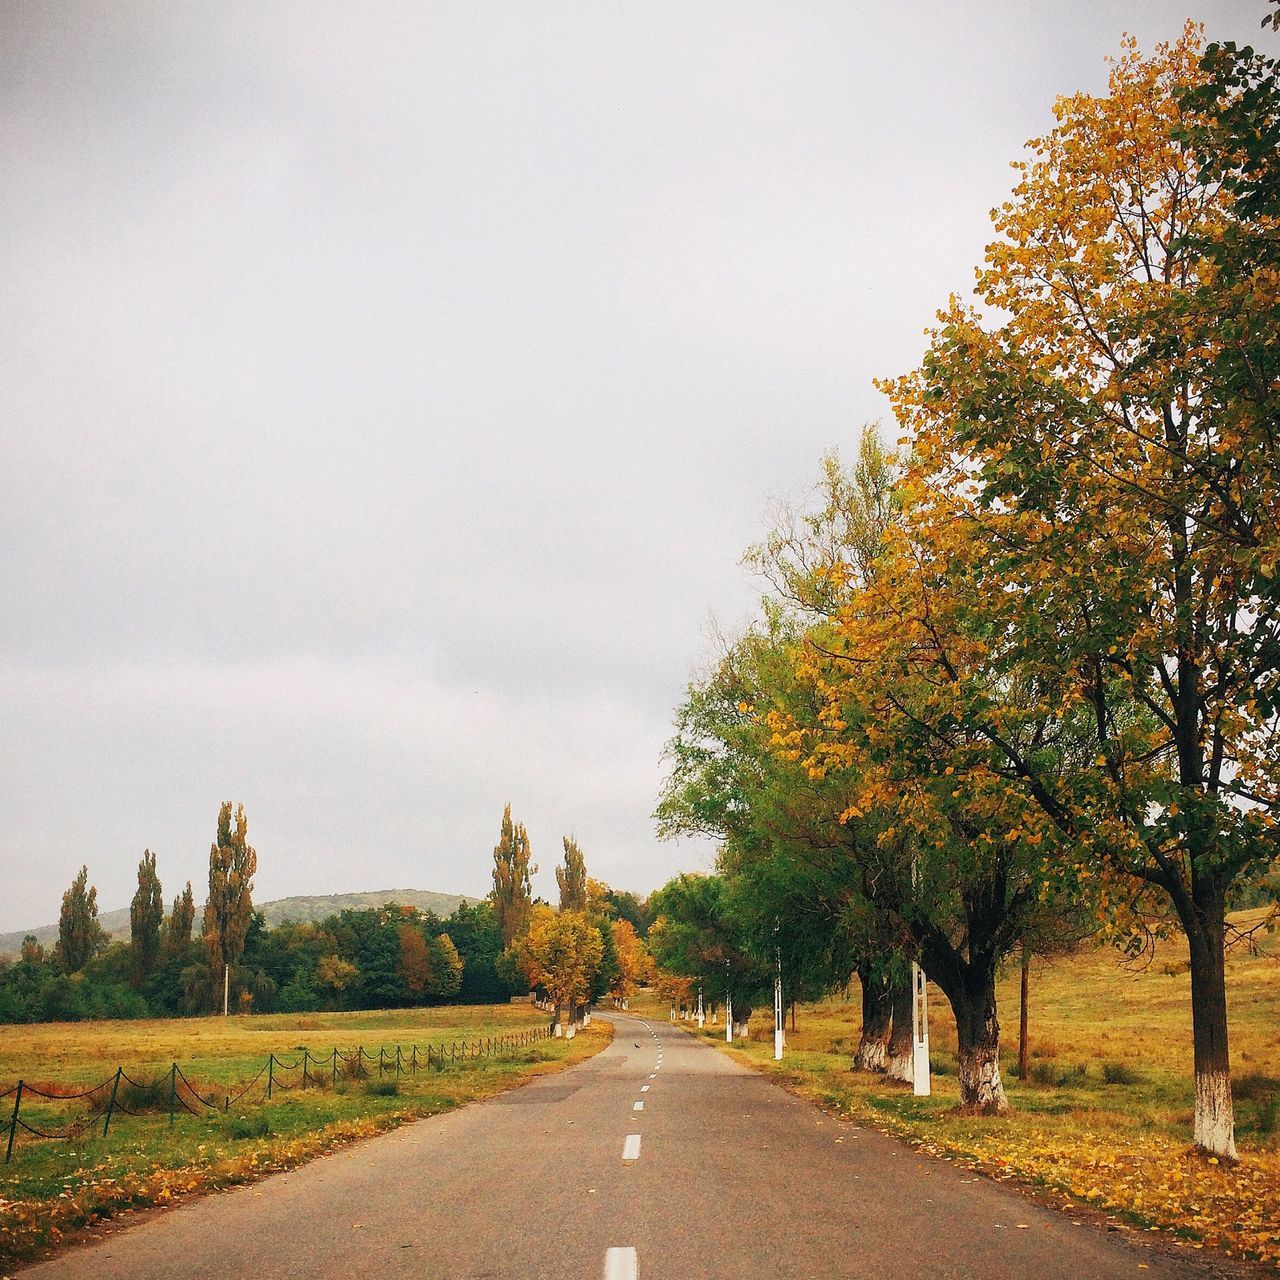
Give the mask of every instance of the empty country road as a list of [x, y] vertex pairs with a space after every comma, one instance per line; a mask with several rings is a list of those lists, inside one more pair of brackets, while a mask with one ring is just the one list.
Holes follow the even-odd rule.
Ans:
[[111, 1237], [23, 1271], [24, 1280], [142, 1280], [186, 1276], [246, 1280], [416, 1276], [692, 1280], [749, 1277], [933, 1280], [937, 1277], [1079, 1280], [1118, 1276], [1203, 1277], [1212, 1270], [1202, 1261], [1168, 1257], [1117, 1234], [1101, 1232], [867, 1129], [832, 1119], [675, 1027], [614, 1014], [614, 1043], [586, 1063], [457, 1112], [423, 1120], [264, 1181], [143, 1218]]

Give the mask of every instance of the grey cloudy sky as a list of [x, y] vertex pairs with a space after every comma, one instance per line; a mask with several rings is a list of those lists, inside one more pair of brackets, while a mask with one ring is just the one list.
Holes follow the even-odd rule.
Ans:
[[[845, 444], [886, 409], [870, 380], [911, 367], [934, 309], [968, 284], [1023, 141], [1048, 127], [1055, 93], [1100, 87], [1124, 29], [1151, 43], [1176, 34], [1188, 10], [1177, 2], [1095, 3], [58, 4], [9, 1], [0, 10], [0, 751], [0, 931], [48, 922], [82, 861], [105, 908], [127, 904], [143, 847], [155, 848], [168, 897], [190, 876], [201, 898], [219, 801], [243, 801], [260, 861], [257, 897], [407, 886], [483, 894], [504, 802], [528, 825], [546, 894], [563, 833], [577, 832], [593, 874], [641, 892], [711, 859], [707, 846], [657, 844], [650, 822], [672, 710], [708, 648], [707, 615], [738, 625], [757, 593], [737, 557], [762, 531], [770, 498], [804, 492], [825, 447]], [[1196, 3], [1210, 34], [1257, 42], [1261, 0]]]

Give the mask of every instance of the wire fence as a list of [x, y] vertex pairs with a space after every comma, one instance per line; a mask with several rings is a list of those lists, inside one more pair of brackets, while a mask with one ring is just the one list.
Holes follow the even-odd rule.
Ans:
[[[107, 1078], [87, 1088], [40, 1087], [23, 1079], [0, 1092], [0, 1107], [12, 1097], [9, 1119], [0, 1134], [6, 1134], [4, 1163], [10, 1163], [18, 1134], [46, 1140], [73, 1140], [88, 1134], [101, 1119], [103, 1137], [107, 1136], [117, 1116], [140, 1118], [167, 1112], [170, 1127], [180, 1112], [196, 1116], [228, 1112], [240, 1105], [260, 1105], [282, 1092], [337, 1085], [339, 1079], [356, 1080], [414, 1075], [422, 1071], [442, 1071], [456, 1063], [491, 1057], [553, 1037], [554, 1022], [523, 1031], [433, 1045], [380, 1047], [375, 1055], [360, 1045], [348, 1053], [336, 1048], [319, 1056], [304, 1046], [293, 1060], [272, 1053], [254, 1076], [235, 1091], [211, 1091], [209, 1086], [197, 1087], [176, 1061], [162, 1074], [150, 1080], [135, 1080], [121, 1065]], [[44, 1116], [62, 1104], [88, 1101], [84, 1113], [61, 1129]]]

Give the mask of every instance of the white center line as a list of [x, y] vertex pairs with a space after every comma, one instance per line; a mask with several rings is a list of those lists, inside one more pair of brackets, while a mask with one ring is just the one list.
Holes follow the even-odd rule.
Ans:
[[606, 1250], [604, 1265], [604, 1280], [637, 1280], [638, 1274], [637, 1250], [633, 1247], [612, 1247]]
[[641, 1139], [641, 1135], [637, 1134], [630, 1134], [625, 1138], [622, 1159], [625, 1161], [638, 1160], [640, 1153]]
[[645, 1104], [643, 1100], [638, 1100], [633, 1105], [633, 1110], [638, 1112], [645, 1110]]
[[655, 1075], [650, 1073], [649, 1080], [653, 1080], [655, 1077]]
[[649, 1091], [651, 1087], [648, 1083], [647, 1085], [641, 1086], [641, 1092], [643, 1093]]

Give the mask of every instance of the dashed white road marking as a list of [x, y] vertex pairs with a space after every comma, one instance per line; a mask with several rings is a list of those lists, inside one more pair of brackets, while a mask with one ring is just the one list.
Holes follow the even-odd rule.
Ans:
[[637, 1134], [630, 1134], [625, 1138], [622, 1156], [623, 1161], [630, 1161], [637, 1160], [640, 1154], [641, 1140], [641, 1135]]
[[641, 1086], [641, 1092], [643, 1093], [649, 1091], [651, 1087], [648, 1083], [647, 1085]]
[[606, 1250], [604, 1264], [604, 1280], [638, 1280], [638, 1263], [637, 1250], [633, 1247], [612, 1247]]
[[644, 1111], [645, 1107], [645, 1104], [643, 1100], [638, 1100], [633, 1105], [633, 1110], [639, 1112]]
[[654, 1074], [650, 1074], [648, 1078], [650, 1079], [648, 1080], [652, 1080], [656, 1077], [655, 1076]]

